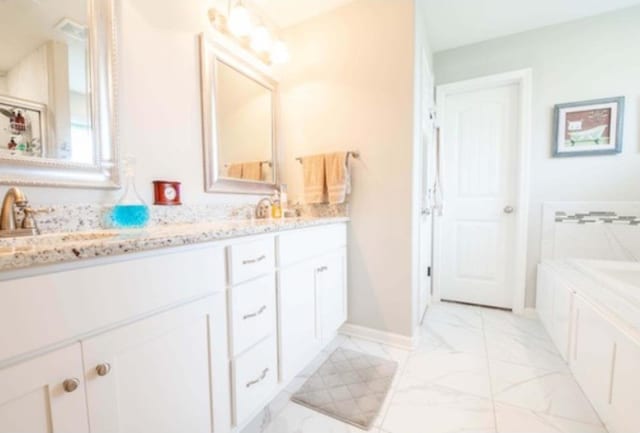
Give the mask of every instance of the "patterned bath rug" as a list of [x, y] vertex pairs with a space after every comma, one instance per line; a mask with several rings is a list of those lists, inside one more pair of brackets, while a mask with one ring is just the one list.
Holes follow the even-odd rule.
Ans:
[[397, 362], [342, 348], [338, 348], [318, 369], [292, 397], [292, 401], [336, 419], [366, 430], [370, 429], [379, 412], [389, 390], [398, 366]]

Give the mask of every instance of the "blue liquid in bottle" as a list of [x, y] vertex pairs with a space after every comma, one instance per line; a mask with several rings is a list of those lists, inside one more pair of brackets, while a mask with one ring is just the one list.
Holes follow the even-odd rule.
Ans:
[[111, 218], [114, 226], [118, 228], [138, 228], [143, 227], [148, 223], [150, 215], [149, 212], [149, 208], [143, 204], [117, 204], [112, 211]]
[[110, 214], [111, 224], [117, 228], [140, 228], [146, 226], [150, 218], [150, 212], [149, 208], [141, 198], [137, 192], [135, 185], [135, 159], [131, 157], [124, 158], [124, 169], [126, 180], [124, 193], [118, 202], [113, 208]]

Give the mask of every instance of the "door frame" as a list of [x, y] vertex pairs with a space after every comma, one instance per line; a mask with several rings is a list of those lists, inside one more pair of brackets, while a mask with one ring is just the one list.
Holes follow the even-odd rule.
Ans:
[[[513, 84], [519, 85], [519, 104], [520, 136], [517, 163], [517, 191], [518, 197], [516, 203], [517, 214], [515, 240], [515, 270], [511, 284], [513, 288], [513, 313], [522, 314], [526, 307], [526, 273], [528, 217], [529, 209], [531, 128], [532, 98], [532, 69], [526, 69], [513, 71], [436, 86], [436, 102], [439, 142], [443, 144], [445, 135], [441, 125], [448, 96]], [[437, 215], [434, 219], [434, 242], [433, 273], [434, 301], [441, 302], [441, 284], [439, 271], [441, 267], [442, 237], [441, 219]]]

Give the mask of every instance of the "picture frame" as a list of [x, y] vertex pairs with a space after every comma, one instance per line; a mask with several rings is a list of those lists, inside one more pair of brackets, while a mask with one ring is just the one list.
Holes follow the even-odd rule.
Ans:
[[563, 157], [621, 154], [623, 142], [624, 112], [625, 97], [616, 97], [561, 104], [555, 105], [554, 114], [553, 157]]

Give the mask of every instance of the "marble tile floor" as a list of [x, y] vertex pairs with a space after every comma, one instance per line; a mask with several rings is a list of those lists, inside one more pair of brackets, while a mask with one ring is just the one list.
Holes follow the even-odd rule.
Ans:
[[337, 346], [368, 353], [397, 361], [399, 366], [394, 382], [371, 433], [446, 433], [453, 432], [486, 433], [544, 433], [548, 432], [583, 433], [606, 432], [597, 415], [577, 384], [538, 320], [514, 315], [500, 310], [443, 303], [431, 307], [423, 324], [418, 347], [411, 352], [358, 339], [340, 336], [254, 420], [241, 433], [357, 433], [361, 430], [305, 408], [289, 401], [291, 395]]

